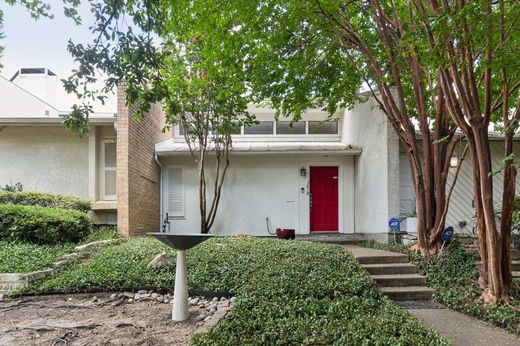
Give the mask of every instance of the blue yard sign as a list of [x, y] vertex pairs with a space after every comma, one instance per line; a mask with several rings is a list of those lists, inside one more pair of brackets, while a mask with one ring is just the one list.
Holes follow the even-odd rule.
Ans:
[[443, 242], [444, 243], [448, 243], [451, 239], [453, 236], [454, 232], [454, 228], [450, 226], [443, 230], [443, 231], [441, 234], [441, 238]]
[[389, 221], [389, 228], [394, 232], [399, 230], [400, 228], [400, 221], [396, 218], [391, 218]]

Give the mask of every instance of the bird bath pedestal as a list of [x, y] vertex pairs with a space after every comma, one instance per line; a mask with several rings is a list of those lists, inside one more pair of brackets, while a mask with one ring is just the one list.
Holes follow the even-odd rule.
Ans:
[[188, 288], [187, 281], [186, 258], [186, 250], [191, 248], [208, 239], [215, 236], [210, 234], [182, 234], [160, 233], [148, 233], [149, 235], [154, 237], [169, 246], [177, 250], [176, 253], [176, 271], [174, 293], [172, 315], [172, 319], [175, 321], [185, 321], [188, 317]]

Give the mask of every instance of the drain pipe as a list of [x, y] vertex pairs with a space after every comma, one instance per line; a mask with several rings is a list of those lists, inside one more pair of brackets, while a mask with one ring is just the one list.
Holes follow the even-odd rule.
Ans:
[[[163, 166], [159, 159], [157, 154], [155, 152], [154, 157], [155, 161], [160, 168], [160, 183], [159, 181], [160, 189], [160, 225], [162, 225], [163, 219]], [[162, 227], [161, 230], [162, 232]]]

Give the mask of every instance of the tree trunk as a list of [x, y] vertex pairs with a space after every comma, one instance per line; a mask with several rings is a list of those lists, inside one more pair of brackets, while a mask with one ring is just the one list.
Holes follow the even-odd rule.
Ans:
[[476, 163], [478, 166], [480, 177], [481, 206], [483, 219], [485, 227], [487, 255], [488, 279], [488, 286], [484, 290], [482, 297], [484, 301], [494, 303], [501, 301], [508, 301], [508, 292], [504, 291], [504, 283], [501, 264], [501, 247], [500, 236], [496, 227], [495, 214], [493, 203], [493, 189], [491, 172], [490, 151], [487, 129], [487, 125], [484, 123], [472, 126], [475, 130], [474, 134], [477, 158]]

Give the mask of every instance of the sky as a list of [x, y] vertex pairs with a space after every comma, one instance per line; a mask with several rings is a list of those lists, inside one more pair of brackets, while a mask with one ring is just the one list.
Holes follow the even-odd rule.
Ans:
[[[0, 7], [4, 12], [3, 31], [6, 37], [0, 41], [0, 45], [5, 47], [1, 61], [4, 67], [0, 71], [0, 75], [10, 79], [21, 67], [44, 67], [49, 69], [57, 75], [58, 79], [67, 78], [75, 66], [72, 58], [66, 49], [69, 38], [76, 43], [87, 43], [93, 40], [88, 28], [94, 21], [88, 6], [88, 2], [83, 2], [79, 9], [82, 20], [82, 24], [78, 26], [69, 18], [65, 17], [61, 0], [49, 0], [48, 2], [52, 7], [51, 11], [54, 15], [54, 19], [42, 18], [35, 20], [29, 16], [29, 12], [20, 5], [8, 6], [2, 1]], [[62, 83], [58, 81], [57, 106], [58, 110], [68, 110], [73, 104], [77, 103], [77, 97], [67, 94], [63, 88]], [[98, 112], [116, 112], [116, 99], [114, 95], [109, 95], [106, 105], [96, 104], [93, 109]]]

